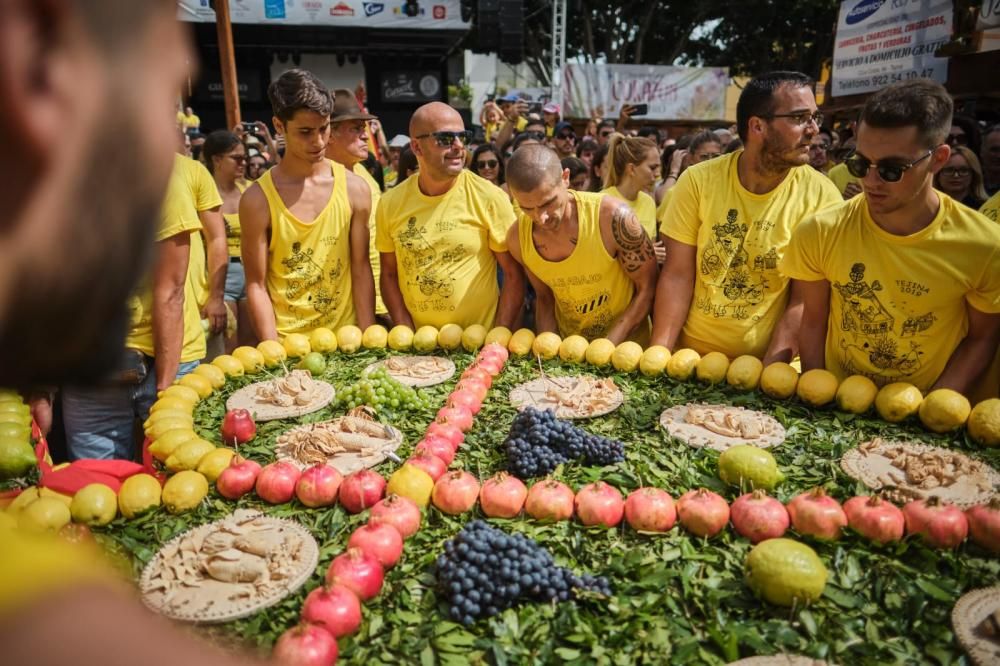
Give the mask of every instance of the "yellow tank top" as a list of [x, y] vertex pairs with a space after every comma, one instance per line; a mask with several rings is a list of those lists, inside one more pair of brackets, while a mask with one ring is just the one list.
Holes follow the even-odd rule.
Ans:
[[351, 210], [346, 187], [346, 171], [344, 166], [327, 160], [334, 177], [333, 191], [325, 208], [314, 220], [306, 222], [298, 219], [284, 204], [273, 183], [271, 171], [266, 172], [258, 181], [268, 202], [271, 224], [267, 280], [267, 287], [274, 309], [277, 332], [282, 336], [295, 332], [308, 332], [321, 326], [335, 330], [342, 326], [356, 323], [356, 315], [352, 297], [352, 283], [350, 267], [350, 241], [349, 237]]
[[[237, 258], [241, 257], [241, 231], [238, 213], [228, 213], [223, 215], [225, 224], [228, 252], [229, 256]], [[248, 183], [242, 180], [236, 180], [236, 186], [241, 194], [246, 190]]]
[[604, 189], [601, 193], [614, 197], [626, 203], [636, 215], [640, 223], [652, 241], [657, 240], [657, 207], [653, 198], [645, 192], [640, 191], [634, 200], [626, 199], [617, 187], [609, 187]]
[[548, 261], [538, 254], [532, 236], [532, 220], [526, 215], [520, 215], [518, 233], [522, 259], [526, 267], [552, 290], [555, 302], [555, 314], [561, 336], [580, 334], [589, 340], [604, 337], [609, 327], [630, 304], [634, 291], [634, 285], [616, 259], [609, 255], [601, 236], [599, 217], [603, 194], [569, 191], [576, 201], [578, 222], [577, 245], [568, 258], [557, 262]]
[[371, 208], [369, 222], [370, 241], [369, 246], [369, 257], [373, 274], [375, 289], [375, 314], [384, 314], [388, 312], [381, 297], [379, 285], [380, 275], [380, 255], [376, 247], [376, 216], [377, 208], [381, 195], [381, 191], [378, 184], [364, 166], [360, 163], [356, 163], [353, 168], [353, 173], [365, 180], [369, 187], [371, 194]]

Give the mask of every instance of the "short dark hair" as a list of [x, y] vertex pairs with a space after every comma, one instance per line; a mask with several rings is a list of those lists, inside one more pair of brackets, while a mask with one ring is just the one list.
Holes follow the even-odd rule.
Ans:
[[571, 179], [582, 173], [588, 173], [588, 166], [579, 158], [570, 156], [562, 159], [561, 164], [562, 168], [569, 170]]
[[272, 108], [273, 115], [285, 122], [289, 121], [297, 111], [304, 109], [328, 117], [332, 114], [333, 102], [329, 89], [313, 74], [305, 69], [292, 69], [285, 72], [268, 86], [268, 95]]
[[696, 133], [691, 139], [688, 149], [688, 153], [693, 153], [701, 146], [708, 143], [717, 143], [722, 148], [721, 142], [718, 136], [714, 132], [707, 130]]
[[504, 163], [499, 149], [492, 143], [485, 143], [477, 147], [472, 153], [470, 170], [477, 175], [479, 175], [479, 169], [477, 161], [479, 157], [485, 153], [492, 153], [497, 157], [498, 165], [498, 183], [504, 183]]
[[562, 174], [562, 168], [560, 160], [553, 150], [542, 144], [534, 144], [515, 151], [508, 164], [507, 183], [511, 189], [521, 192], [532, 192], [542, 185], [558, 182]]
[[599, 146], [595, 140], [587, 138], [582, 140], [577, 146], [576, 151], [576, 155], [579, 157], [582, 153], [587, 152], [595, 152]]
[[913, 126], [917, 128], [921, 141], [927, 149], [933, 148], [945, 142], [952, 124], [953, 106], [952, 99], [942, 85], [930, 79], [923, 78], [904, 81], [893, 84], [873, 94], [866, 102], [861, 112], [859, 122], [871, 127], [886, 129], [892, 129]]
[[646, 138], [650, 138], [659, 144], [661, 139], [659, 131], [655, 126], [646, 125], [639, 128], [637, 135], [639, 137]]
[[616, 121], [609, 119], [604, 119], [598, 124], [597, 129], [598, 133], [600, 133], [600, 130], [605, 127], [609, 127], [613, 129], [616, 127]]
[[814, 83], [813, 79], [803, 73], [792, 71], [774, 71], [757, 76], [750, 80], [741, 92], [736, 109], [738, 136], [745, 142], [748, 134], [749, 119], [754, 116], [766, 118], [775, 111], [774, 106], [774, 95], [782, 86], [801, 87], [813, 87]]
[[229, 131], [225, 130], [217, 130], [212, 132], [208, 135], [202, 148], [202, 156], [205, 164], [210, 173], [214, 174], [214, 162], [213, 158], [218, 155], [224, 155], [242, 143], [236, 135]]

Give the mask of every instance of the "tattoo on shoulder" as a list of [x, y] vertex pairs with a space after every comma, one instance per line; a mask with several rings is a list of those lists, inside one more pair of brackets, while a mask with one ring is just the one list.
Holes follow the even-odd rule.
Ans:
[[621, 205], [612, 213], [611, 227], [613, 238], [620, 248], [620, 254], [623, 266], [629, 273], [634, 272], [643, 266], [646, 261], [656, 259], [653, 246], [634, 213], [627, 205]]

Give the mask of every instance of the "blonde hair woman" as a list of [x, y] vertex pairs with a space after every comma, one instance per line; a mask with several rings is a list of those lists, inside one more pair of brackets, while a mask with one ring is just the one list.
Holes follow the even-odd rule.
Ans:
[[649, 193], [657, 181], [660, 164], [659, 149], [654, 141], [644, 137], [629, 137], [616, 133], [609, 139], [608, 152], [603, 164], [603, 182], [604, 188], [601, 192], [624, 201], [635, 213], [644, 230], [653, 242], [658, 263], [662, 263], [665, 257], [665, 245], [658, 239], [655, 201]]
[[952, 154], [945, 166], [934, 177], [934, 187], [963, 204], [976, 210], [986, 201], [987, 195], [983, 183], [983, 176], [980, 163], [974, 152], [966, 146], [956, 145], [952, 147]]

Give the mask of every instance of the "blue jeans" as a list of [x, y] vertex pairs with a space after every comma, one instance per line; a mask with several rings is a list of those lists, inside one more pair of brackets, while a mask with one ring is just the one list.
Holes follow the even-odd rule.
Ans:
[[[132, 385], [115, 384], [89, 387], [64, 387], [61, 392], [63, 416], [67, 439], [67, 446], [70, 459], [120, 459], [133, 460], [137, 458], [134, 433], [136, 421], [143, 422], [148, 418], [150, 407], [157, 400], [155, 366], [153, 358], [147, 358], [148, 374], [140, 384]], [[177, 374], [178, 378], [193, 371], [200, 362], [194, 361], [180, 364]]]
[[226, 301], [237, 302], [246, 298], [245, 285], [245, 271], [241, 261], [231, 258], [228, 265], [227, 269], [224, 292], [224, 298]]

